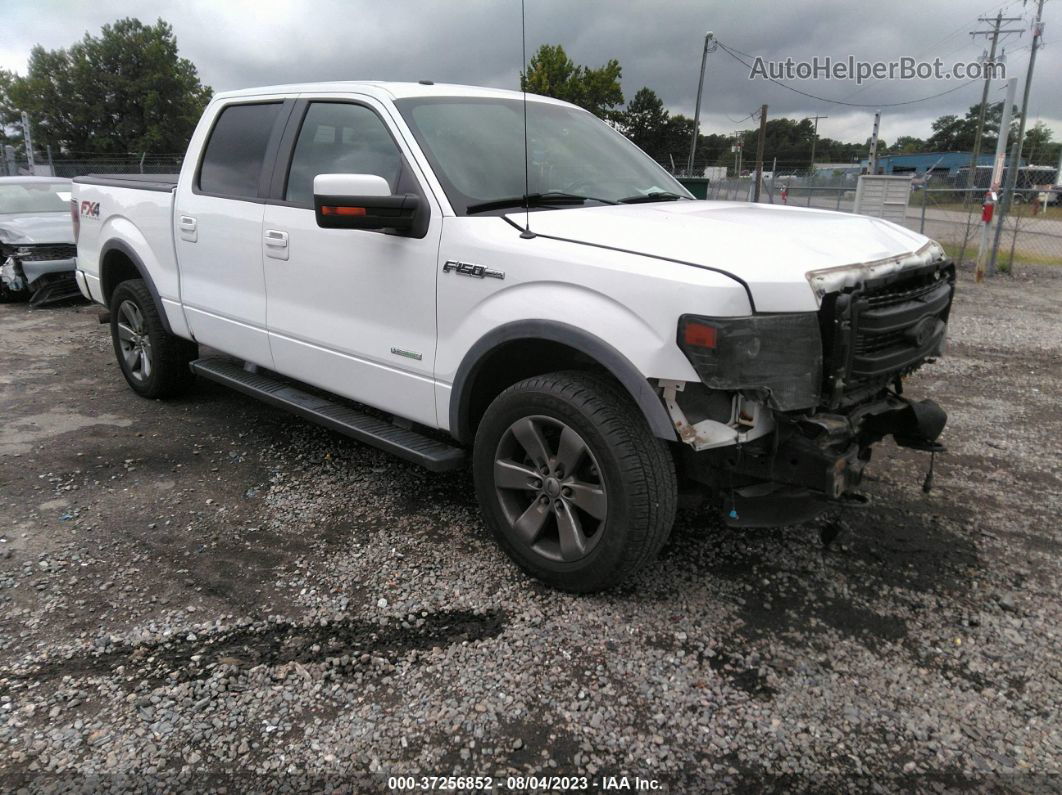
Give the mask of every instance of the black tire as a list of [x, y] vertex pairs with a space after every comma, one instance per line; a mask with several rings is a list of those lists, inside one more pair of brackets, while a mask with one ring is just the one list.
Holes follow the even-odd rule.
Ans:
[[[473, 475], [483, 517], [504, 550], [525, 572], [560, 590], [589, 593], [613, 587], [651, 560], [665, 544], [673, 524], [677, 501], [677, 484], [674, 463], [664, 441], [654, 437], [638, 408], [621, 387], [602, 375], [573, 371], [532, 377], [508, 388], [491, 403], [478, 426], [474, 444]], [[536, 439], [535, 429], [548, 463], [538, 467], [521, 439]], [[559, 466], [562, 459], [578, 461], [567, 473]], [[573, 455], [576, 437], [586, 448]]]
[[162, 323], [158, 309], [144, 281], [139, 279], [123, 281], [115, 288], [110, 301], [110, 325], [115, 354], [125, 379], [134, 392], [146, 398], [165, 398], [177, 395], [186, 390], [195, 379], [188, 366], [197, 355], [197, 346], [191, 342], [168, 333]]

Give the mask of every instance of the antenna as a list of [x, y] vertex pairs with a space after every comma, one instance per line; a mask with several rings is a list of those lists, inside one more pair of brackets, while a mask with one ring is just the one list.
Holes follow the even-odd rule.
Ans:
[[521, 72], [521, 81], [523, 113], [524, 172], [525, 182], [524, 199], [525, 215], [525, 227], [520, 236], [525, 239], [530, 239], [536, 236], [531, 231], [529, 225], [529, 162], [527, 124], [527, 93], [526, 89], [527, 77], [526, 34], [525, 0], [521, 0], [521, 20], [522, 56], [523, 62]]

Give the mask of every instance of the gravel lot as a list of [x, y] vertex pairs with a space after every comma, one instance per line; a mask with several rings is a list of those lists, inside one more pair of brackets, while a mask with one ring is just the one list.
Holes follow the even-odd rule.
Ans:
[[1059, 790], [1062, 785], [1060, 625], [1062, 482], [1062, 270], [1023, 268], [1021, 275], [977, 286], [962, 273], [947, 358], [910, 379], [908, 393], [936, 398], [952, 414], [930, 496], [920, 490], [928, 458], [884, 444], [870, 467], [870, 507], [845, 513], [846, 532], [824, 550], [816, 527], [730, 531], [706, 514], [684, 513], [660, 561], [622, 590], [593, 598], [549, 592], [516, 572], [481, 527], [467, 474], [432, 475], [207, 383], [176, 403], [140, 400], [124, 385], [94, 307], [30, 310], [23, 305], [0, 305], [0, 676], [0, 790], [201, 788], [383, 791], [389, 774], [495, 776], [545, 774], [585, 774], [595, 792], [608, 776], [641, 776], [682, 792], [716, 789]]

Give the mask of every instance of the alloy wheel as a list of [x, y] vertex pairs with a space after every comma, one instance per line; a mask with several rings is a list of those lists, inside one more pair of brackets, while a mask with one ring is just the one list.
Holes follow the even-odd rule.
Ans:
[[575, 562], [589, 555], [605, 533], [608, 501], [602, 471], [587, 443], [573, 428], [555, 418], [537, 415], [517, 419], [503, 434], [495, 454], [494, 473], [495, 492], [511, 531], [512, 538], [546, 559], [567, 563]]
[[120, 349], [129, 374], [134, 380], [144, 382], [150, 377], [152, 370], [152, 353], [150, 337], [146, 329], [143, 314], [139, 307], [131, 300], [125, 300], [119, 305], [118, 312], [117, 328]]

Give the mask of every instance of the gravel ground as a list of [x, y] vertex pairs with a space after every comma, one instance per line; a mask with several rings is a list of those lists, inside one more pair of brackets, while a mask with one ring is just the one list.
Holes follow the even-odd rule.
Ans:
[[846, 531], [825, 550], [816, 527], [731, 531], [704, 513], [684, 513], [659, 561], [621, 590], [592, 598], [551, 592], [524, 578], [496, 548], [479, 521], [467, 474], [432, 475], [207, 383], [174, 403], [143, 401], [125, 387], [91, 306], [32, 311], [21, 305], [0, 307], [0, 721], [0, 790], [67, 788], [384, 791], [390, 774], [492, 776], [501, 791], [508, 775], [584, 775], [595, 792], [613, 776], [638, 776], [682, 792], [717, 789], [1060, 790], [1062, 765], [1060, 654], [1062, 270], [1032, 269], [979, 286], [962, 274], [947, 358], [910, 379], [908, 393], [938, 399], [952, 414], [931, 495], [921, 492], [926, 457], [883, 444], [869, 470], [870, 507], [845, 513]]

